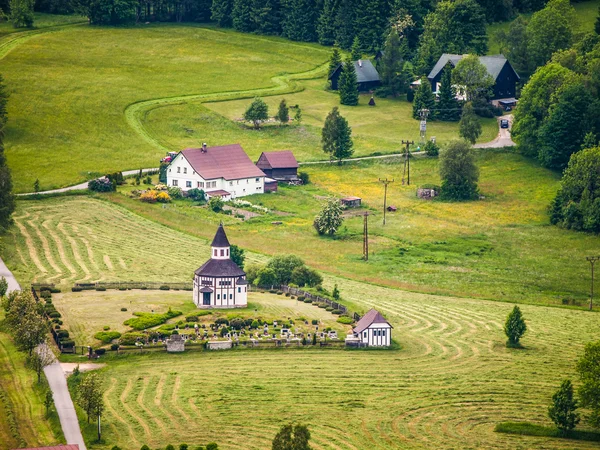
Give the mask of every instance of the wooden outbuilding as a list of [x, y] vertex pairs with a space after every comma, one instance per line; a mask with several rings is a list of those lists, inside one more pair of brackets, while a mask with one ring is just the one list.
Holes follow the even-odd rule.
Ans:
[[279, 181], [294, 181], [298, 180], [298, 175], [297, 173], [299, 165], [293, 153], [288, 150], [283, 151], [263, 152], [255, 165], [269, 178]]
[[354, 337], [359, 339], [360, 343], [366, 346], [381, 347], [389, 347], [391, 344], [391, 335], [393, 327], [389, 323], [377, 310], [371, 308], [357, 323], [353, 331]]
[[350, 196], [348, 197], [342, 198], [340, 201], [342, 205], [348, 208], [357, 208], [361, 206], [361, 203], [362, 199], [358, 197]]
[[[366, 92], [375, 89], [381, 85], [381, 81], [380, 76], [377, 70], [370, 60], [359, 60], [354, 62], [355, 69], [357, 76], [357, 87], [359, 92]], [[332, 90], [338, 90], [338, 86], [339, 78], [342, 72], [343, 64], [340, 64], [336, 70], [330, 75], [329, 79], [331, 82], [331, 86]]]

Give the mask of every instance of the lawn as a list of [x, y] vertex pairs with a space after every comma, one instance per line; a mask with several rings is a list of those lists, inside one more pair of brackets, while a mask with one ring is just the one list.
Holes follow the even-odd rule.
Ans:
[[[91, 291], [62, 293], [53, 295], [53, 303], [62, 314], [63, 328], [67, 329], [77, 345], [89, 345], [98, 346], [102, 344], [94, 338], [94, 334], [103, 330], [106, 325], [110, 330], [122, 333], [132, 330], [122, 322], [133, 317], [132, 312], [157, 313], [165, 313], [170, 308], [174, 311], [180, 311], [184, 314], [168, 321], [168, 323], [176, 323], [185, 319], [185, 315], [198, 310], [192, 301], [192, 293], [184, 291], [143, 291], [139, 290], [125, 291], [108, 290], [103, 292]], [[214, 310], [208, 315], [200, 317], [200, 323], [211, 324], [216, 318], [232, 316], [270, 321], [277, 320], [281, 322], [289, 318], [298, 322], [297, 327], [304, 329], [304, 324], [298, 318], [302, 317], [309, 321], [315, 319], [321, 322], [322, 328], [329, 327], [338, 331], [339, 336], [343, 337], [349, 328], [336, 322], [337, 317], [323, 309], [279, 295], [256, 292], [250, 292], [248, 298], [248, 308], [231, 310]], [[123, 312], [121, 308], [128, 308]]]
[[[355, 156], [400, 152], [402, 139], [419, 141], [419, 121], [412, 118], [412, 104], [403, 99], [376, 99], [376, 107], [367, 106], [371, 95], [361, 95], [358, 107], [339, 106], [339, 95], [335, 91], [325, 91], [326, 79], [320, 78], [299, 82], [305, 89], [297, 93], [264, 97], [271, 115], [275, 114], [282, 98], [291, 106], [299, 105], [302, 111], [302, 126], [290, 125], [286, 126], [270, 125], [257, 131], [240, 122], [245, 110], [252, 100], [246, 99], [206, 103], [193, 102], [151, 109], [145, 117], [144, 124], [151, 135], [159, 137], [161, 142], [167, 147], [174, 150], [195, 146], [204, 141], [210, 144], [240, 143], [253, 160], [257, 160], [263, 150], [291, 149], [299, 161], [323, 160], [328, 158], [321, 150], [321, 130], [326, 117], [334, 106], [338, 106], [342, 115], [349, 121], [353, 134]], [[440, 144], [457, 137], [458, 123], [430, 121], [428, 125], [428, 137], [435, 137]], [[482, 119], [483, 129], [479, 142], [492, 141], [498, 133], [497, 119]], [[295, 109], [290, 109], [290, 116], [295, 115]]]
[[87, 22], [87, 18], [75, 15], [60, 15], [41, 13], [36, 12], [34, 15], [34, 24], [32, 28], [23, 28], [15, 29], [10, 21], [0, 21], [0, 38], [11, 33], [16, 33], [29, 32], [33, 30], [37, 30], [46, 28], [72, 24], [77, 23], [83, 23]]
[[[317, 349], [204, 352], [178, 355], [152, 354], [105, 359], [109, 366], [100, 373], [106, 383], [104, 429], [107, 444], [90, 448], [110, 448], [114, 445], [134, 449], [146, 443], [152, 448], [185, 442], [194, 447], [214, 440], [224, 449], [269, 448], [271, 439], [282, 424], [295, 420], [309, 425], [314, 449], [408, 449], [495, 448], [499, 449], [534, 448], [559, 449], [570, 445], [566, 441], [552, 438], [517, 436], [494, 432], [495, 424], [506, 421], [525, 421], [548, 426], [546, 412], [551, 396], [565, 376], [575, 378], [574, 365], [586, 342], [597, 338], [597, 316], [588, 312], [526, 305], [522, 307], [529, 329], [523, 341], [525, 350], [505, 349], [502, 325], [512, 305], [495, 302], [415, 294], [348, 281], [340, 285], [344, 298], [364, 308], [375, 306], [385, 313], [394, 327], [394, 338], [401, 346], [400, 350], [364, 351]], [[578, 441], [577, 448], [596, 448], [594, 444]]]
[[[16, 349], [9, 335], [0, 328], [0, 450], [7, 450], [16, 448], [55, 445], [64, 442], [55, 411], [51, 415], [50, 421], [45, 418], [45, 408], [42, 403], [45, 396], [45, 382], [41, 385], [37, 385], [37, 377], [34, 371], [25, 368], [25, 355]], [[4, 312], [0, 310], [0, 323], [4, 317]]]
[[[276, 84], [271, 77], [288, 73], [310, 71], [327, 60], [330, 51], [313, 44], [290, 43], [280, 38], [255, 36], [193, 25], [153, 24], [127, 28], [79, 26], [62, 28], [60, 32], [39, 33], [15, 47], [2, 59], [2, 72], [11, 95], [5, 142], [16, 191], [31, 191], [35, 179], [39, 179], [42, 189], [63, 186], [111, 171], [156, 166], [159, 158], [164, 155], [164, 149], [152, 145], [133, 129], [126, 119], [125, 110], [137, 102], [152, 99], [272, 87]], [[77, 41], [77, 51], [72, 51], [72, 43]]]
[[[364, 162], [342, 166], [316, 165], [305, 166], [314, 183], [304, 187], [281, 187], [278, 193], [247, 197], [250, 201], [268, 208], [270, 213], [245, 221], [181, 201], [166, 205], [149, 205], [123, 195], [135, 186], [126, 186], [121, 193], [98, 197], [111, 202], [85, 196], [19, 202], [15, 217], [16, 225], [7, 237], [2, 255], [21, 282], [46, 281], [69, 287], [76, 281], [189, 281], [192, 272], [209, 257], [208, 243], [220, 221], [224, 221], [230, 240], [248, 251], [248, 263], [265, 260], [264, 255], [291, 253], [299, 255], [310, 265], [329, 274], [414, 291], [532, 303], [585, 305], [589, 290], [589, 266], [584, 257], [600, 251], [597, 237], [553, 227], [548, 222], [547, 209], [558, 188], [558, 176], [511, 151], [478, 151], [483, 199], [475, 202], [453, 203], [418, 200], [415, 195], [416, 185], [439, 182], [436, 159], [416, 158], [411, 163], [411, 186], [401, 186], [402, 164], [398, 162]], [[362, 261], [363, 210], [351, 211], [336, 238], [318, 237], [311, 225], [324, 197], [329, 196], [359, 195], [370, 212], [370, 260], [366, 263]], [[383, 188], [377, 179], [386, 177], [397, 180], [388, 189], [388, 203], [397, 207], [397, 212], [388, 214], [386, 226], [382, 225]]]

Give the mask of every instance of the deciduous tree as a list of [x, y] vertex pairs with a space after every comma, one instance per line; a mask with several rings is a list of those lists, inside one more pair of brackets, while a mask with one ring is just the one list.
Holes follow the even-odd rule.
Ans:
[[0, 277], [0, 298], [1, 298], [6, 295], [8, 288], [8, 283], [5, 277]]
[[245, 257], [245, 253], [244, 249], [241, 248], [234, 244], [230, 244], [230, 259], [235, 263], [241, 268], [243, 269], [244, 265]]
[[319, 213], [315, 218], [314, 223], [315, 228], [320, 235], [326, 234], [331, 235], [335, 234], [343, 222], [342, 209], [339, 200], [335, 198], [328, 198]]
[[337, 107], [334, 107], [327, 117], [322, 132], [322, 141], [323, 151], [330, 156], [330, 160], [337, 159], [340, 165], [342, 160], [349, 157], [353, 154], [353, 144], [351, 135], [352, 131], [346, 119], [341, 116]]
[[247, 121], [252, 122], [255, 129], [259, 129], [261, 122], [265, 121], [269, 118], [268, 113], [268, 106], [262, 99], [257, 97], [249, 106], [245, 112], [243, 118]]
[[309, 445], [310, 433], [306, 426], [299, 424], [296, 425], [291, 424], [287, 425], [284, 425], [276, 435], [272, 442], [272, 450], [310, 450], [311, 446]]
[[577, 370], [579, 374], [581, 385], [578, 392], [580, 401], [582, 407], [590, 409], [591, 413], [588, 418], [589, 423], [595, 427], [600, 427], [600, 341], [587, 343], [583, 355], [577, 364]]
[[562, 381], [560, 388], [552, 397], [552, 403], [548, 411], [548, 416], [555, 424], [559, 430], [567, 432], [575, 428], [580, 420], [579, 414], [576, 412], [577, 408], [577, 401], [574, 397], [573, 385], [569, 379]]
[[504, 327], [504, 331], [508, 339], [507, 346], [511, 347], [515, 347], [520, 346], [520, 340], [526, 331], [527, 327], [519, 307], [516, 304], [513, 309], [509, 314], [505, 323]]
[[478, 56], [474, 55], [468, 55], [460, 60], [452, 72], [452, 83], [456, 86], [460, 94], [464, 95], [468, 101], [474, 101], [478, 99], [487, 97], [491, 88], [494, 86], [495, 82], [491, 75], [488, 72], [486, 68], [480, 61]]
[[276, 284], [288, 284], [292, 279], [292, 273], [295, 268], [304, 266], [304, 261], [296, 255], [277, 255], [268, 262], [266, 268], [273, 270], [276, 280]]
[[37, 375], [38, 383], [42, 382], [41, 381], [41, 374], [44, 368], [54, 362], [55, 358], [50, 349], [47, 345], [41, 345], [27, 359], [27, 363], [30, 368], [35, 371]]
[[103, 394], [103, 386], [97, 373], [89, 373], [82, 378], [77, 388], [77, 402], [82, 409], [86, 412], [88, 424], [92, 416], [101, 416], [104, 407]]
[[474, 111], [471, 101], [464, 105], [461, 117], [459, 124], [459, 135], [467, 141], [472, 144], [476, 142], [482, 131], [482, 127], [480, 122]]
[[16, 28], [25, 28], [32, 27], [34, 22], [34, 0], [10, 0], [10, 19], [15, 29]]
[[441, 192], [441, 198], [447, 200], [469, 200], [478, 198], [478, 188], [477, 184], [479, 177], [479, 170], [476, 164], [472, 150], [466, 141], [458, 140], [450, 142], [440, 154], [440, 176], [442, 181]]

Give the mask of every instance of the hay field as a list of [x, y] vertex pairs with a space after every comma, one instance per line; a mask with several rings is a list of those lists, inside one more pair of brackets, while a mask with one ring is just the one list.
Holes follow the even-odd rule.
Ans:
[[[281, 424], [294, 420], [309, 424], [315, 449], [358, 450], [367, 449], [523, 449], [534, 448], [557, 449], [571, 447], [571, 442], [555, 439], [520, 437], [492, 432], [496, 422], [508, 420], [526, 420], [547, 425], [546, 410], [552, 394], [563, 378], [574, 376], [574, 364], [585, 343], [597, 337], [597, 313], [524, 305], [523, 310], [529, 326], [524, 342], [525, 350], [509, 350], [504, 347], [502, 324], [512, 305], [474, 300], [412, 294], [353, 282], [341, 284], [343, 297], [364, 307], [375, 306], [386, 314], [394, 326], [394, 337], [402, 349], [390, 351], [353, 351], [306, 349], [287, 351], [246, 351], [210, 352], [176, 355], [159, 354], [123, 357], [112, 361], [102, 375], [107, 385], [105, 429], [108, 442], [132, 450], [146, 443], [152, 447], [183, 442], [194, 445], [216, 440], [225, 449], [265, 449]], [[577, 448], [596, 448], [594, 443], [577, 442]]]

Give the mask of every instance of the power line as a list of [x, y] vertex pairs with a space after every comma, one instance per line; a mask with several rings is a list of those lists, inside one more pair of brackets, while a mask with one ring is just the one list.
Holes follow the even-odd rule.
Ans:
[[593, 307], [594, 285], [594, 266], [596, 262], [600, 260], [600, 256], [588, 256], [590, 257], [586, 257], [586, 260], [590, 262], [591, 266], [591, 292], [590, 299], [589, 308], [591, 311]]
[[383, 218], [383, 225], [387, 224], [386, 223], [386, 216], [387, 196], [387, 189], [389, 184], [394, 182], [394, 179], [390, 180], [389, 181], [387, 178], [383, 180], [381, 179], [378, 180], [384, 185], [384, 197]]

